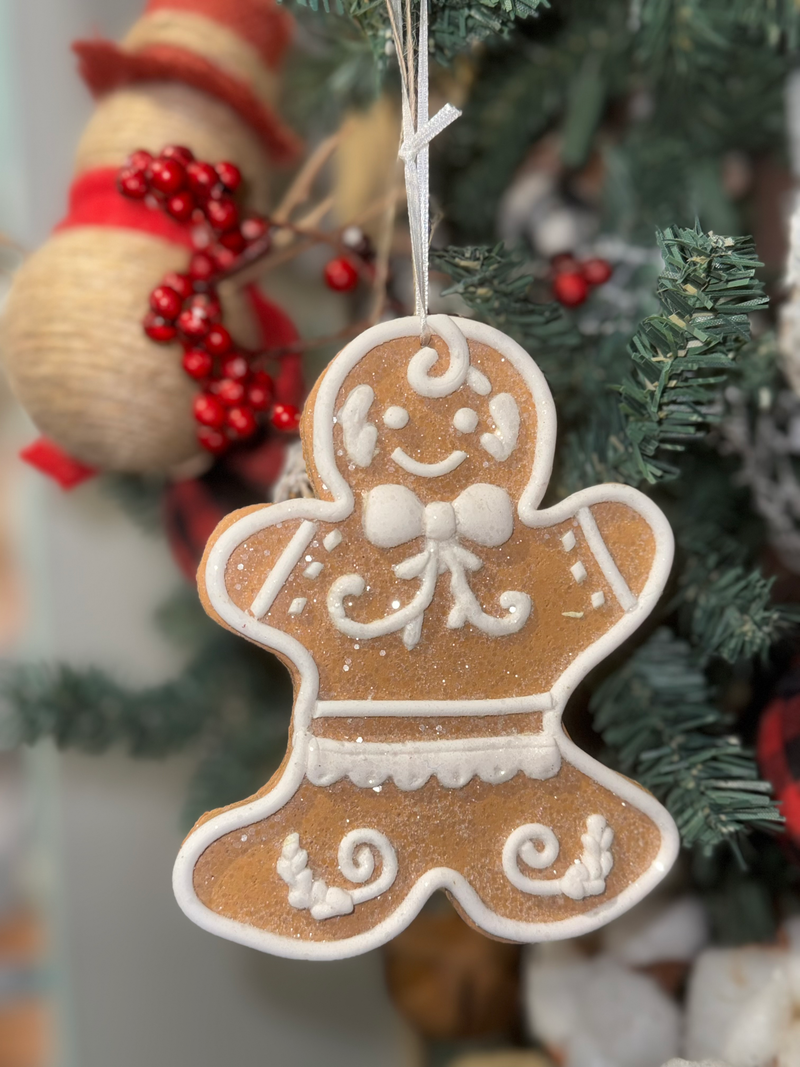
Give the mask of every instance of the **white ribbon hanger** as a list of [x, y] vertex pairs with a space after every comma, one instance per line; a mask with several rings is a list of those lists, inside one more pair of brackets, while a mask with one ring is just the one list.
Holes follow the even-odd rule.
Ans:
[[[400, 71], [402, 87], [402, 140], [399, 153], [405, 164], [405, 179], [415, 287], [415, 313], [420, 319], [422, 339], [428, 336], [427, 322], [429, 291], [430, 199], [429, 184], [429, 142], [462, 114], [452, 104], [445, 104], [433, 117], [429, 118], [428, 15], [428, 0], [420, 0], [420, 15], [418, 41], [413, 40], [411, 12], [411, 0], [405, 0], [405, 13], [402, 0], [387, 0], [387, 4]], [[414, 58], [415, 50], [417, 55], [416, 76]]]

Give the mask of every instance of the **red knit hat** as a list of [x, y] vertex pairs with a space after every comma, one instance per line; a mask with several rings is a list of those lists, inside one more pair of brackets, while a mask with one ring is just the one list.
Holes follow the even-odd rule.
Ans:
[[277, 91], [276, 70], [288, 45], [292, 30], [291, 16], [271, 0], [148, 0], [144, 14], [120, 44], [100, 38], [77, 42], [72, 46], [80, 60], [80, 73], [96, 97], [134, 82], [179, 81], [224, 101], [256, 130], [269, 154], [277, 161], [289, 161], [299, 151], [300, 143], [295, 134], [281, 122], [273, 108]]

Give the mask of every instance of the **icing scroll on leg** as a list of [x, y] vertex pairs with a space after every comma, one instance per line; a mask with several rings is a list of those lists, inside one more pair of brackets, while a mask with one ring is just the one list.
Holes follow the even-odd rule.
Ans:
[[613, 856], [611, 850], [614, 834], [603, 816], [595, 814], [587, 818], [586, 831], [582, 836], [583, 852], [580, 860], [576, 860], [563, 876], [557, 879], [534, 879], [522, 873], [518, 864], [519, 859], [532, 869], [543, 870], [551, 866], [558, 857], [561, 848], [553, 830], [541, 824], [528, 824], [520, 827], [509, 836], [503, 849], [502, 859], [504, 872], [511, 883], [525, 893], [542, 896], [564, 895], [575, 901], [603, 893], [606, 887], [606, 877], [613, 867]]
[[308, 864], [308, 852], [301, 847], [299, 834], [293, 833], [286, 837], [277, 866], [278, 874], [289, 887], [288, 903], [297, 910], [309, 910], [313, 918], [318, 921], [352, 913], [355, 906], [379, 896], [395, 882], [398, 867], [396, 853], [388, 839], [378, 831], [363, 828], [351, 831], [343, 838], [338, 851], [339, 870], [352, 883], [366, 883], [375, 872], [374, 848], [380, 856], [382, 867], [379, 877], [372, 883], [349, 890], [328, 885], [323, 879], [315, 878]]

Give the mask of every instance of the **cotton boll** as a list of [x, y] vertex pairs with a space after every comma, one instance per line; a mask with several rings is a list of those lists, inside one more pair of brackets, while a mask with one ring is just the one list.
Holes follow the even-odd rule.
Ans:
[[632, 972], [606, 956], [577, 962], [534, 962], [529, 971], [526, 999], [529, 1023], [534, 1033], [566, 1067], [657, 1067], [679, 1051], [680, 1031], [680, 1013], [676, 1004], [664, 994], [651, 978]]
[[615, 959], [632, 967], [641, 967], [669, 961], [692, 961], [708, 940], [708, 926], [705, 911], [699, 900], [689, 895], [668, 903], [657, 900], [648, 900], [610, 925], [604, 933], [604, 948]]
[[730, 1067], [730, 1065], [726, 1064], [719, 1060], [690, 1061], [685, 1059], [675, 1058], [664, 1064], [663, 1067]]
[[523, 978], [525, 1005], [528, 1024], [533, 1033], [548, 1047], [560, 1048], [567, 1042], [577, 1025], [578, 1006], [575, 996], [575, 985], [589, 961], [569, 942], [554, 942], [539, 945], [527, 955]]
[[800, 1021], [795, 1021], [790, 1025], [788, 1030], [780, 1037], [776, 1067], [800, 1067]]
[[771, 1067], [778, 1053], [781, 1036], [787, 1029], [792, 1011], [789, 974], [784, 950], [749, 947], [735, 950], [710, 949], [702, 953], [696, 963], [691, 977], [687, 1005], [687, 1032], [685, 1054], [695, 1059], [720, 1057], [734, 1067]]

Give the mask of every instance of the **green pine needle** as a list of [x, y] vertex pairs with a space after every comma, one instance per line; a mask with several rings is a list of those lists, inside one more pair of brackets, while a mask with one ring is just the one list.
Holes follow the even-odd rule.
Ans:
[[596, 727], [614, 755], [619, 770], [634, 777], [662, 801], [675, 819], [684, 845], [708, 852], [724, 841], [737, 848], [736, 836], [780, 825], [783, 819], [771, 799], [771, 786], [760, 779], [752, 753], [743, 746], [739, 738], [726, 732], [729, 723], [715, 704], [715, 695], [690, 645], [663, 627], [633, 654], [628, 661], [596, 690], [591, 702]]
[[525, 257], [521, 250], [507, 248], [501, 243], [491, 247], [450, 247], [432, 252], [432, 265], [451, 277], [453, 284], [444, 290], [442, 296], [457, 295], [475, 312], [477, 318], [514, 338], [537, 359], [583, 343], [583, 339], [561, 305], [555, 302], [536, 303], [531, 300], [530, 293], [533, 278], [526, 268]]

